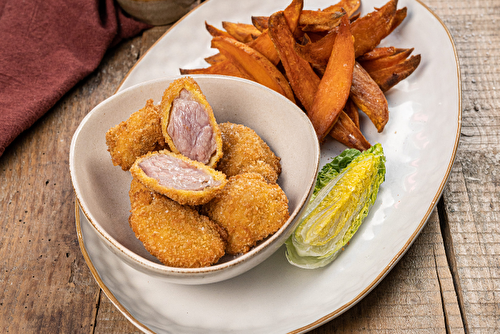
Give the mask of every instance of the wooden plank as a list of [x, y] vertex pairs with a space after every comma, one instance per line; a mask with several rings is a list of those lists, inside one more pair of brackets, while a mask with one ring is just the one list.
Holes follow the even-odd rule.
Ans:
[[500, 38], [498, 27], [500, 20], [499, 1], [457, 1], [429, 1], [449, 28], [454, 38], [460, 59], [462, 80], [462, 107], [463, 112], [461, 141], [456, 161], [448, 184], [444, 193], [444, 222], [448, 231], [448, 249], [449, 259], [453, 265], [455, 284], [460, 290], [459, 299], [467, 329], [472, 333], [481, 332], [485, 333], [498, 332], [500, 325], [500, 229], [498, 224], [500, 217], [500, 180], [498, 172], [500, 168], [500, 116], [497, 112], [500, 108]]

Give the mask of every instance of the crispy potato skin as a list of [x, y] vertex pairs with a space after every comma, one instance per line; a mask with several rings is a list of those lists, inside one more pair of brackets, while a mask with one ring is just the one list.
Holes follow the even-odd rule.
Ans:
[[146, 104], [145, 107], [134, 113], [125, 121], [108, 130], [106, 134], [106, 143], [114, 165], [119, 166], [124, 170], [129, 170], [132, 165], [138, 157], [151, 151], [155, 151], [167, 148], [161, 129], [159, 108], [153, 104], [153, 100], [149, 99]]
[[[137, 159], [130, 169], [131, 175], [148, 188], [161, 194], [166, 196], [182, 205], [190, 205], [192, 206], [204, 204], [208, 202], [220, 192], [227, 182], [226, 175], [199, 162], [190, 159], [179, 154], [174, 153], [166, 150], [155, 152], [151, 152]], [[162, 185], [154, 178], [147, 176], [146, 174], [139, 165], [143, 160], [155, 154], [164, 154], [172, 156], [187, 163], [192, 166], [202, 170], [213, 177], [217, 181], [219, 181], [220, 185], [208, 187], [202, 190], [185, 190], [166, 187]]]
[[228, 233], [226, 253], [234, 255], [247, 252], [261, 240], [274, 233], [289, 219], [288, 200], [282, 189], [276, 184], [270, 184], [258, 173], [244, 173], [230, 178], [227, 185], [219, 195], [203, 207], [204, 210], [212, 220], [222, 226]]
[[224, 239], [227, 235], [223, 229], [207, 217], [199, 214], [196, 210], [186, 206], [182, 206], [166, 197], [150, 190], [133, 178], [129, 194], [132, 209], [129, 219], [129, 223], [135, 234], [149, 252], [167, 266], [191, 268], [204, 267], [214, 264], [225, 254], [225, 243]]
[[268, 182], [275, 183], [281, 172], [280, 158], [275, 155], [269, 147], [258, 135], [255, 131], [243, 125], [226, 122], [218, 125], [222, 132], [223, 148], [223, 156], [216, 168], [229, 177], [243, 173], [252, 172], [261, 174]]
[[191, 93], [198, 103], [202, 105], [209, 117], [211, 126], [216, 139], [216, 152], [211, 157], [207, 165], [212, 167], [216, 165], [222, 155], [222, 141], [220, 132], [211, 107], [196, 81], [190, 77], [183, 77], [172, 82], [163, 94], [161, 104], [161, 130], [166, 141], [171, 150], [176, 153], [180, 153], [173, 141], [167, 130], [170, 118], [170, 114], [173, 102], [179, 95], [182, 89], [186, 89]]

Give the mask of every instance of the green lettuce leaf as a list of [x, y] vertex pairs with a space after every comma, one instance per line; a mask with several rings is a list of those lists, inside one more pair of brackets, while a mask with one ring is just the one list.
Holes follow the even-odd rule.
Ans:
[[354, 158], [355, 158], [362, 153], [356, 149], [345, 149], [341, 154], [337, 156], [330, 162], [324, 165], [323, 168], [319, 171], [311, 200], [315, 197], [320, 190], [331, 180], [337, 176]]
[[313, 195], [298, 226], [286, 243], [286, 255], [289, 262], [297, 266], [310, 269], [324, 266], [331, 262], [338, 256], [339, 252], [349, 241], [358, 229], [376, 199], [380, 186], [385, 179], [385, 158], [382, 146], [378, 144], [363, 152], [351, 149], [346, 150], [323, 167], [318, 174], [316, 185]]

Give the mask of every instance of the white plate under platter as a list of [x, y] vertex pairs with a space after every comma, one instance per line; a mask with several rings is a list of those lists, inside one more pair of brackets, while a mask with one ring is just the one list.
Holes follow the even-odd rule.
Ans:
[[[144, 275], [125, 264], [101, 241], [77, 206], [77, 230], [81, 248], [87, 263], [100, 286], [115, 305], [132, 323], [145, 332], [168, 333], [267, 333], [306, 332], [338, 316], [358, 302], [378, 284], [406, 252], [423, 228], [442, 192], [451, 170], [459, 141], [461, 122], [461, 92], [459, 67], [456, 51], [450, 34], [442, 22], [421, 2], [414, 0], [400, 0], [397, 8], [408, 7], [408, 16], [400, 27], [382, 42], [381, 46], [414, 47], [414, 54], [422, 54], [422, 62], [415, 73], [387, 93], [391, 117], [383, 133], [379, 134], [366, 119], [362, 118], [362, 129], [370, 143], [381, 142], [387, 157], [387, 176], [375, 204], [367, 218], [343, 253], [328, 267], [311, 271], [296, 268], [287, 263], [282, 248], [262, 264], [242, 275], [224, 282], [202, 286], [185, 286], [172, 284]], [[250, 23], [250, 15], [268, 15], [287, 6], [290, 0], [249, 0], [236, 2], [229, 0], [209, 0], [185, 17], [168, 31], [133, 68], [120, 87], [120, 91], [141, 82], [168, 76], [177, 76], [179, 68], [207, 67], [202, 58], [215, 53], [210, 47], [210, 35], [205, 31], [204, 22], [220, 27], [221, 21]], [[322, 165], [343, 150], [343, 146], [331, 140], [322, 146]], [[362, 0], [361, 15], [385, 4], [384, 0]], [[305, 9], [324, 8], [336, 1], [306, 0]]]

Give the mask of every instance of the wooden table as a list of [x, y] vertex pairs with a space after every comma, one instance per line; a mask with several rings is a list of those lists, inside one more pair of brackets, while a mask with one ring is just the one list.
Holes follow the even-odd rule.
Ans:
[[[457, 158], [444, 193], [426, 226], [409, 251], [381, 283], [367, 297], [341, 316], [312, 331], [316, 333], [378, 332], [391, 333], [500, 333], [500, 116], [500, 0], [425, 0], [425, 4], [438, 14], [453, 35], [461, 64], [463, 125]], [[97, 104], [114, 93], [120, 82], [138, 59], [169, 27], [156, 27], [135, 38], [124, 42], [108, 52], [98, 69], [70, 91], [40, 120], [17, 138], [0, 159], [0, 285], [0, 331], [6, 333], [126, 333], [139, 332], [111, 303], [96, 284], [80, 252], [75, 227], [75, 199], [68, 170], [69, 148], [73, 133], [84, 116]]]

